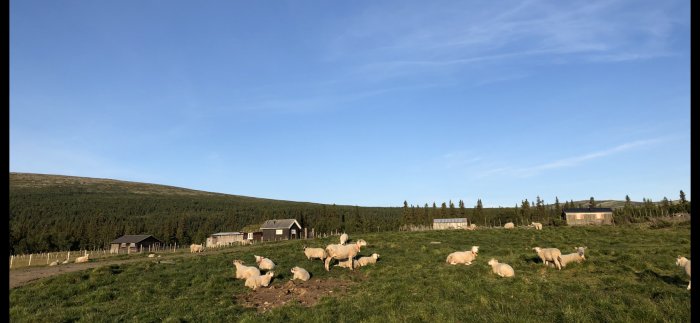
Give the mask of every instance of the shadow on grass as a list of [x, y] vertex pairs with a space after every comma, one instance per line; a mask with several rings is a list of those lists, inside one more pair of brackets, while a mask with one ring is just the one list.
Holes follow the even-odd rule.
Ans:
[[644, 281], [651, 280], [659, 280], [671, 285], [678, 285], [682, 286], [687, 284], [687, 281], [685, 281], [677, 275], [671, 276], [663, 275], [659, 274], [652, 270], [648, 269], [643, 270], [635, 273], [637, 276], [638, 280]]

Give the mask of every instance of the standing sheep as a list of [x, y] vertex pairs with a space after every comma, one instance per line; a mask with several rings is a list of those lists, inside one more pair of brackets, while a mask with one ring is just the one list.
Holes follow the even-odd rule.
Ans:
[[448, 255], [446, 259], [446, 262], [454, 265], [458, 264], [471, 265], [471, 262], [477, 257], [478, 251], [479, 246], [472, 246], [471, 250], [467, 251], [462, 251], [454, 252]]
[[365, 266], [371, 264], [375, 264], [380, 256], [379, 254], [375, 253], [374, 252], [371, 256], [367, 257], [362, 257], [357, 260], [356, 259], [357, 263], [356, 267], [360, 267]]
[[[691, 261], [688, 259], [679, 255], [676, 261], [676, 265], [684, 268], [685, 271], [689, 278], [691, 277], [691, 264], [690, 266]], [[691, 282], [689, 279], [689, 283], [687, 289], [688, 290], [692, 289], [691, 288]]]
[[514, 276], [514, 272], [513, 268], [509, 265], [504, 263], [499, 263], [496, 259], [492, 258], [492, 259], [488, 261], [488, 263], [492, 268], [493, 272], [497, 274], [502, 277], [512, 277]]
[[191, 244], [190, 248], [190, 252], [192, 253], [205, 251], [204, 250], [204, 246], [201, 244]]
[[553, 262], [558, 269], [561, 270], [561, 251], [556, 248], [545, 248], [535, 247], [533, 248], [543, 262], [545, 266], [550, 262]]
[[308, 248], [304, 245], [303, 250], [305, 255], [309, 260], [313, 259], [318, 258], [324, 261], [327, 256], [328, 256], [326, 252], [323, 248]]
[[310, 278], [310, 274], [304, 268], [298, 267], [294, 267], [291, 269], [291, 273], [293, 273], [293, 277], [292, 280], [294, 279], [298, 279], [304, 281], [308, 281]]
[[246, 279], [245, 284], [245, 286], [251, 288], [255, 290], [259, 287], [265, 287], [269, 286], [269, 284], [274, 274], [274, 272], [270, 271], [263, 275], [252, 276]]
[[515, 227], [514, 223], [510, 222], [506, 223], [504, 225], [505, 230], [506, 229], [513, 229]]
[[254, 255], [256, 263], [257, 263], [259, 268], [263, 270], [270, 270], [274, 269], [275, 265], [269, 258], [264, 258], [266, 257]]
[[537, 222], [533, 222], [532, 221], [531, 226], [534, 226], [535, 230], [542, 230], [542, 224]]
[[[340, 261], [346, 259], [352, 263], [353, 258], [358, 254], [362, 246], [367, 246], [366, 242], [362, 239], [358, 239], [355, 243], [347, 245], [333, 244], [327, 246], [326, 251], [328, 256], [325, 261], [325, 268], [328, 272], [330, 270], [329, 266], [331, 261], [335, 259]], [[350, 268], [352, 271], [353, 269], [351, 266]]]
[[340, 245], [345, 245], [348, 240], [348, 235], [346, 233], [342, 233], [344, 234], [341, 234], [340, 239]]
[[242, 279], [244, 280], [250, 277], [258, 276], [260, 275], [260, 271], [257, 267], [247, 266], [243, 265], [243, 261], [241, 260], [234, 260], [233, 263], [236, 269], [235, 278], [238, 279]]

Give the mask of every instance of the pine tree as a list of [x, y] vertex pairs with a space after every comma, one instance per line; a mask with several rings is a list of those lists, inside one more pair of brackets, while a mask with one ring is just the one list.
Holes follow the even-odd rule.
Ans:
[[442, 218], [446, 218], [447, 214], [447, 206], [445, 202], [442, 202], [441, 207], [440, 213], [441, 217]]
[[454, 218], [456, 214], [455, 213], [455, 206], [451, 200], [449, 200], [449, 213], [450, 217]]
[[595, 208], [596, 204], [594, 198], [592, 197], [590, 197], [588, 208], [589, 206], [589, 209], [591, 209]]
[[465, 205], [463, 201], [463, 200], [460, 199], [458, 203], [459, 211], [459, 213], [460, 217], [465, 218], [466, 218], [466, 214]]
[[684, 194], [683, 190], [680, 190], [680, 194], [679, 196], [680, 200], [679, 203], [681, 211], [682, 212], [690, 213], [689, 203], [686, 199], [685, 192]]
[[478, 199], [477, 202], [474, 212], [475, 214], [475, 216], [479, 216], [479, 217], [483, 216], [483, 207], [481, 199]]

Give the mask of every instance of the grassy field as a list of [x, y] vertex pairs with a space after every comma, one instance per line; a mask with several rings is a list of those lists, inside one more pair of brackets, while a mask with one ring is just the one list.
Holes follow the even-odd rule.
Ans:
[[[546, 227], [541, 231], [523, 228], [504, 230], [396, 232], [350, 235], [351, 240], [362, 238], [369, 242], [360, 255], [380, 254], [379, 263], [353, 271], [336, 267], [326, 273], [320, 260], [308, 261], [302, 253], [302, 244], [318, 247], [338, 238], [303, 241], [290, 241], [234, 248], [221, 252], [172, 259], [173, 263], [157, 263], [152, 260], [132, 264], [107, 266], [81, 272], [62, 275], [10, 290], [10, 318], [12, 322], [37, 321], [65, 322], [69, 321], [192, 322], [214, 321], [275, 322], [360, 322], [476, 321], [485, 322], [650, 322], [690, 322], [690, 292], [686, 290], [688, 279], [682, 269], [674, 265], [676, 255], [690, 256], [690, 224], [686, 223], [657, 229], [639, 226], [597, 227]], [[302, 266], [312, 273], [312, 279], [349, 285], [347, 291], [330, 294], [311, 308], [295, 302], [264, 312], [243, 306], [237, 298], [254, 292], [244, 287], [243, 281], [234, 279], [233, 259], [241, 259], [252, 265], [254, 254], [266, 256], [278, 263], [271, 287], [283, 286], [291, 278], [290, 267]], [[536, 246], [558, 248], [569, 254], [578, 245], [586, 245], [587, 262], [572, 264], [560, 271], [544, 266], [531, 249]], [[467, 250], [474, 245], [479, 245], [479, 256], [471, 266], [445, 264], [445, 257], [453, 251]], [[499, 278], [486, 263], [491, 257], [511, 265], [516, 273], [514, 278]]]

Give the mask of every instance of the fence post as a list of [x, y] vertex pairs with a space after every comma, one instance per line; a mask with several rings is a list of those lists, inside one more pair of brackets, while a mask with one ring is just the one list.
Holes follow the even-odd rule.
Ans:
[[46, 261], [47, 265], [49, 264], [50, 254], [51, 253], [47, 253], [47, 263]]
[[13, 263], [14, 255], [11, 255], [10, 268], [12, 268]]
[[32, 254], [30, 254], [29, 259], [28, 267], [29, 266], [31, 266]]

